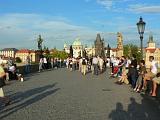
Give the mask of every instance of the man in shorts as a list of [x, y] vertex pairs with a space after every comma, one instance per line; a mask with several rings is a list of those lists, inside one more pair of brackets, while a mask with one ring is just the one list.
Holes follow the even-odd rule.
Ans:
[[154, 98], [157, 94], [156, 93], [157, 89], [157, 85], [160, 85], [160, 72], [158, 73], [157, 74], [155, 78], [153, 78], [153, 88], [152, 95]]
[[150, 63], [151, 61], [150, 71], [145, 74], [143, 81], [143, 88], [141, 89], [145, 90], [147, 85], [147, 81], [149, 81], [153, 79], [155, 76], [156, 78], [157, 71], [158, 71], [157, 67], [157, 63], [154, 61], [154, 57], [152, 56], [150, 56], [149, 59]]

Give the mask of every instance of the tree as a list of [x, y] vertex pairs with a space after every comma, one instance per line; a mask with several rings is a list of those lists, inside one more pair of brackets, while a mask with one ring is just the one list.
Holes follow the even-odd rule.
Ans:
[[19, 58], [21, 57], [16, 57], [16, 59], [15, 59], [17, 63], [21, 63], [23, 61]]
[[65, 59], [69, 56], [65, 51], [61, 51], [54, 49], [51, 51], [50, 57], [55, 58], [60, 58], [64, 60]]
[[138, 46], [132, 44], [128, 44], [123, 46], [124, 50], [124, 56], [128, 57], [132, 57], [133, 54], [135, 54], [137, 58], [137, 59], [139, 62], [141, 58], [141, 54], [139, 49]]

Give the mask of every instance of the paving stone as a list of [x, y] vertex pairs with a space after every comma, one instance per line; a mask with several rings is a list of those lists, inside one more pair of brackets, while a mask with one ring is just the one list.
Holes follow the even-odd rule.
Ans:
[[24, 82], [14, 81], [9, 85], [4, 87], [6, 94], [9, 95], [13, 102], [10, 106], [0, 108], [0, 120], [159, 120], [160, 116], [160, 103], [156, 101], [145, 95], [143, 95], [133, 92], [129, 85], [118, 85], [114, 83], [117, 80], [114, 78], [109, 78], [109, 74], [106, 72], [98, 76], [95, 76], [91, 74], [84, 76], [78, 71], [70, 71], [64, 68], [60, 69], [51, 71], [47, 71], [40, 73], [35, 73], [30, 75], [26, 77]]

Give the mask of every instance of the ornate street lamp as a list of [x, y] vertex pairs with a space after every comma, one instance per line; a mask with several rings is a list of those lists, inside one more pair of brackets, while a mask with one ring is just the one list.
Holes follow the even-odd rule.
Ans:
[[141, 16], [140, 19], [138, 23], [137, 24], [138, 32], [140, 36], [141, 46], [140, 44], [141, 48], [141, 59], [143, 59], [143, 35], [145, 30], [145, 26], [146, 24], [143, 20]]

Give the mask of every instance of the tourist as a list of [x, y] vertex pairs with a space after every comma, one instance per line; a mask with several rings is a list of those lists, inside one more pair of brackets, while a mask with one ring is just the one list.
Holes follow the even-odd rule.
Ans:
[[135, 53], [134, 55], [133, 53], [132, 58], [131, 64], [130, 67], [128, 75], [129, 73], [129, 79], [133, 89], [136, 87], [136, 83], [138, 76], [137, 65], [137, 61]]
[[76, 69], [76, 60], [73, 56], [72, 61], [72, 70], [75, 71]]
[[55, 58], [54, 61], [54, 68], [58, 69], [58, 58]]
[[155, 57], [151, 56], [150, 55], [149, 60], [151, 63], [150, 67], [150, 71], [147, 72], [144, 77], [143, 82], [144, 83], [142, 89], [145, 90], [146, 90], [147, 81], [149, 81], [153, 79], [155, 76], [156, 78], [157, 70], [158, 72], [157, 64], [154, 60], [154, 58]]
[[13, 65], [13, 61], [10, 56], [9, 58], [8, 56], [7, 65], [8, 70], [10, 66], [11, 67]]
[[100, 73], [104, 72], [103, 71], [104, 60], [100, 57], [97, 59], [99, 60], [98, 64], [99, 62]]
[[110, 59], [111, 66], [112, 70], [111, 74], [113, 74], [114, 70], [114, 64], [115, 58], [113, 54]]
[[118, 64], [119, 66], [120, 59], [119, 61], [119, 57], [115, 58], [114, 58], [112, 62], [113, 62], [113, 72], [111, 73], [111, 77], [116, 77], [118, 73], [119, 69]]
[[72, 67], [73, 63], [72, 58], [70, 58], [69, 63], [70, 71], [72, 71]]
[[88, 60], [88, 71], [92, 71], [92, 59], [91, 56]]
[[131, 62], [130, 58], [128, 56], [126, 59], [126, 69], [129, 69]]
[[127, 57], [126, 60], [126, 66], [125, 64], [127, 74], [128, 74], [129, 68], [131, 64], [131, 61], [129, 57]]
[[48, 68], [47, 64], [47, 60], [45, 56], [43, 59], [44, 67], [44, 69], [47, 69]]
[[87, 67], [87, 59], [86, 58], [82, 58], [82, 71], [81, 71], [83, 75], [86, 75]]
[[3, 89], [3, 87], [5, 84], [4, 78], [5, 76], [6, 75], [2, 64], [0, 64], [0, 97], [4, 103], [6, 107], [8, 105], [9, 105], [11, 101], [10, 100], [9, 98], [5, 96]]
[[110, 65], [110, 59], [111, 58], [107, 57], [106, 61], [106, 65], [109, 69]]
[[126, 60], [124, 56], [122, 56], [119, 62], [118, 66], [119, 70], [117, 76], [117, 77], [121, 77], [122, 73], [122, 68], [125, 67], [126, 63]]
[[158, 95], [156, 94], [157, 92], [157, 85], [160, 85], [160, 72], [158, 73], [157, 74], [155, 78], [153, 78], [153, 87], [152, 94], [150, 94], [154, 97]]
[[6, 76], [9, 76], [9, 80], [16, 80], [17, 79], [16, 70], [17, 66], [16, 68], [16, 64], [13, 64], [13, 65], [9, 67], [8, 71], [8, 75]]
[[79, 61], [79, 71], [82, 71], [82, 58], [80, 58]]
[[98, 59], [95, 55], [95, 57], [93, 57], [92, 64], [93, 62], [94, 75], [98, 75]]
[[59, 58], [59, 67], [62, 68], [62, 60], [63, 59]]
[[123, 67], [122, 70], [122, 75], [118, 81], [116, 83], [120, 84], [125, 83], [125, 84], [129, 84], [128, 78], [127, 75], [127, 71], [125, 67]]
[[27, 56], [25, 62], [25, 72], [26, 74], [30, 73], [30, 58], [31, 57]]
[[51, 58], [51, 67], [53, 70], [54, 66], [54, 58]]
[[39, 71], [40, 73], [42, 69], [43, 71], [43, 58], [40, 58], [39, 63]]
[[66, 61], [66, 67], [69, 68], [69, 56]]
[[136, 84], [136, 88], [135, 86], [134, 91], [139, 92], [140, 92], [140, 90], [142, 86], [144, 76], [146, 72], [145, 62], [146, 61], [142, 60], [140, 62], [139, 74]]

